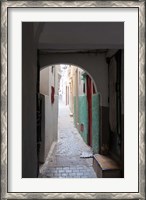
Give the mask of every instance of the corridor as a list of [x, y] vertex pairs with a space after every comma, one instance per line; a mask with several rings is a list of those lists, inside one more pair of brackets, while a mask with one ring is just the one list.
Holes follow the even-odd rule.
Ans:
[[92, 167], [93, 158], [92, 157], [92, 152], [90, 148], [84, 142], [82, 138], [75, 127], [74, 126], [73, 117], [70, 116], [70, 112], [68, 106], [64, 105], [62, 101], [60, 99], [59, 103], [59, 107], [58, 130], [58, 140], [57, 142], [49, 153], [45, 162], [41, 167], [40, 165], [40, 173], [39, 178], [96, 178], [96, 175]]

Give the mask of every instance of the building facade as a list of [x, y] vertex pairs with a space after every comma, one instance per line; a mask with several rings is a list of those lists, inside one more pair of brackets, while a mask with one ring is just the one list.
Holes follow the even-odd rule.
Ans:
[[45, 160], [48, 154], [53, 143], [57, 141], [58, 131], [58, 108], [59, 88], [59, 83], [61, 75], [60, 72], [60, 68], [59, 64], [54, 66], [48, 66], [41, 70], [40, 73], [40, 95], [41, 103], [40, 101], [41, 106], [40, 111], [41, 109], [41, 115], [40, 140], [39, 145], [40, 143], [39, 154], [39, 161], [43, 163]]
[[68, 70], [68, 74], [66, 84], [66, 95], [65, 93], [66, 99], [66, 104], [69, 105], [70, 111], [70, 115], [73, 116], [74, 120], [75, 127], [77, 128], [83, 139], [85, 143], [92, 147], [93, 152], [95, 153], [99, 153], [99, 114], [100, 100], [100, 96], [98, 92], [96, 91], [96, 87], [94, 82], [90, 75], [82, 69], [78, 67], [73, 65], [69, 65]]

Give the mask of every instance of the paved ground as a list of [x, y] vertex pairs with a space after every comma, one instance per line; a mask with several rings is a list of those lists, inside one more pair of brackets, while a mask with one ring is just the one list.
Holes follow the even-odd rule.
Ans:
[[58, 141], [54, 146], [53, 150], [49, 153], [45, 163], [41, 166], [40, 170], [40, 174], [39, 177], [46, 178], [96, 178], [96, 175], [92, 167], [93, 158], [80, 158], [81, 154], [84, 153], [88, 154], [92, 154], [91, 150], [84, 142], [77, 130], [74, 126], [73, 121], [73, 117], [69, 117], [69, 108], [66, 106], [61, 102], [59, 104], [59, 111], [58, 132]]

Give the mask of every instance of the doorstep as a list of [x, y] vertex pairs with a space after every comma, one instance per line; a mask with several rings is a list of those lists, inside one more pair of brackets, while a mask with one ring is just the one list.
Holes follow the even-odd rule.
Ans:
[[121, 178], [121, 170], [119, 165], [112, 159], [107, 156], [102, 155], [98, 154], [95, 154], [93, 157], [93, 167], [96, 174], [98, 178]]

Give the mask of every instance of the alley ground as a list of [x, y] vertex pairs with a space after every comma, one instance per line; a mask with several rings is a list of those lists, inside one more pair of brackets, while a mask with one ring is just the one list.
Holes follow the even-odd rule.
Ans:
[[[92, 155], [92, 151], [91, 150], [84, 142], [77, 130], [74, 126], [73, 119], [70, 115], [68, 106], [64, 105], [60, 99], [59, 105], [59, 109], [58, 130], [58, 140], [51, 152], [49, 152], [48, 156], [45, 163], [41, 166], [40, 167], [40, 173], [39, 177], [42, 178], [96, 178], [96, 175], [94, 171], [92, 166], [93, 160], [93, 158], [86, 158], [91, 155]], [[87, 157], [85, 158], [80, 158], [82, 157]]]

